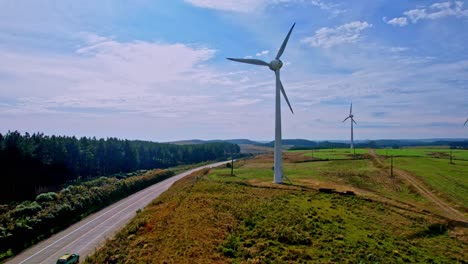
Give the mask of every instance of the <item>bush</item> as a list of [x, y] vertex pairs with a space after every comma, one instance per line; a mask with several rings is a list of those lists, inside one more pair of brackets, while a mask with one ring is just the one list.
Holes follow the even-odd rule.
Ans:
[[28, 201], [26, 201], [16, 206], [12, 213], [14, 215], [18, 217], [27, 216], [33, 215], [41, 210], [42, 210], [41, 204], [40, 206], [36, 201], [32, 202]]
[[47, 192], [49, 193], [44, 193], [40, 194], [36, 197], [36, 201], [40, 203], [43, 203], [57, 200], [58, 196], [57, 193], [53, 192]]

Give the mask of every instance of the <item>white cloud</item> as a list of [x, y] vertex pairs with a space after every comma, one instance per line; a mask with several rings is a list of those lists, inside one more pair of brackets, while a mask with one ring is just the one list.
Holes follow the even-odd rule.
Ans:
[[254, 104], [261, 101], [260, 99], [253, 99], [243, 98], [239, 98], [235, 100], [234, 100], [228, 103], [231, 105], [236, 106], [245, 106], [249, 105]]
[[311, 4], [318, 7], [323, 10], [330, 11], [331, 13], [336, 15], [345, 12], [345, 10], [340, 9], [339, 10], [338, 5], [324, 2], [325, 1], [317, 0], [310, 0], [310, 4]]
[[[84, 45], [76, 50], [75, 55], [59, 55], [51, 56], [36, 54], [17, 53], [0, 50], [0, 71], [6, 78], [1, 80], [0, 92], [16, 103], [8, 107], [8, 113], [44, 113], [70, 111], [78, 112], [87, 108], [94, 108], [98, 112], [133, 112], [158, 115], [179, 115], [191, 110], [203, 108], [210, 98], [203, 95], [204, 84], [213, 84], [224, 85], [230, 82], [228, 77], [208, 68], [204, 63], [214, 56], [215, 50], [178, 43], [173, 44], [138, 41], [120, 42], [112, 39], [83, 33]], [[183, 109], [173, 105], [184, 105]]]
[[427, 14], [427, 18], [431, 19], [435, 19], [442, 18], [447, 16], [464, 17], [468, 16], [468, 9], [463, 9], [463, 2], [459, 1], [454, 1], [456, 2], [447, 2], [435, 3], [430, 6], [430, 10]]
[[184, 0], [187, 2], [195, 6], [203, 8], [207, 8], [211, 9], [222, 10], [238, 12], [249, 12], [253, 11], [261, 6], [265, 3], [265, 0]]
[[339, 9], [338, 5], [326, 2], [322, 0], [186, 0], [184, 1], [198, 7], [205, 8], [235, 12], [243, 12], [245, 13], [254, 11], [266, 6], [271, 5], [285, 4], [294, 3], [303, 3], [312, 5], [317, 7], [323, 10], [330, 12], [335, 15], [345, 12], [345, 10]]
[[397, 25], [403, 27], [401, 26], [406, 26], [408, 23], [408, 21], [406, 17], [397, 17], [392, 19], [388, 21], [387, 20], [387, 24], [390, 24], [395, 26]]
[[404, 14], [405, 15], [413, 22], [411, 23], [416, 23], [418, 20], [423, 19], [427, 17], [427, 14], [425, 9], [412, 9], [414, 10], [405, 11]]
[[354, 21], [349, 23], [333, 28], [324, 27], [316, 31], [314, 36], [302, 39], [302, 41], [314, 47], [321, 47], [328, 48], [333, 46], [342, 44], [347, 43], [353, 43], [357, 41], [361, 35], [361, 32], [366, 29], [372, 27], [372, 24], [365, 22], [358, 21]]
[[86, 45], [91, 45], [95, 44], [109, 40], [109, 38], [107, 37], [100, 36], [94, 33], [90, 32], [81, 32], [77, 34], [76, 33], [76, 38], [80, 39], [84, 41]]
[[268, 54], [269, 54], [269, 50], [264, 50], [255, 54], [257, 55], [255, 56], [264, 56]]
[[406, 51], [409, 49], [406, 47], [392, 47], [391, 46], [390, 51], [396, 53]]
[[[421, 20], [425, 20], [428, 19], [433, 20], [451, 16], [458, 17], [468, 17], [468, 9], [463, 9], [463, 2], [459, 1], [450, 1], [446, 2], [440, 2], [432, 4], [428, 8], [424, 7], [410, 10], [406, 11], [402, 14], [406, 15], [402, 17], [397, 17], [385, 22], [389, 24], [396, 26], [403, 26], [407, 25], [409, 20], [414, 24]], [[386, 20], [384, 17], [384, 21]]]

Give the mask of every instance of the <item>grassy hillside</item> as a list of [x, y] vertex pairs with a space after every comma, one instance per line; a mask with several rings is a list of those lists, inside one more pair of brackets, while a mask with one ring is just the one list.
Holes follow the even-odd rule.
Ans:
[[451, 165], [446, 159], [428, 158], [412, 158], [404, 157], [402, 158], [395, 158], [394, 161], [395, 167], [401, 168], [419, 177], [423, 182], [442, 196], [463, 208], [468, 212], [468, 160], [457, 160]]
[[[428, 212], [431, 208], [424, 200], [402, 184], [391, 179], [369, 160], [304, 162], [304, 153], [291, 152], [285, 155], [285, 172], [294, 184], [272, 185], [271, 155], [236, 163], [235, 176], [230, 176], [228, 168], [220, 168], [199, 172], [180, 181], [149, 206], [93, 256], [87, 259], [85, 263], [307, 263], [349, 262], [354, 263], [404, 263], [408, 262], [463, 263], [468, 257], [466, 224], [446, 219]], [[325, 187], [337, 189], [340, 193], [324, 193], [317, 190]], [[352, 191], [358, 195], [344, 195], [345, 190]]]
[[[394, 164], [395, 168], [400, 168], [414, 175], [427, 186], [441, 197], [455, 205], [462, 211], [468, 212], [468, 198], [466, 194], [468, 193], [468, 150], [456, 150], [428, 148], [412, 148], [408, 149], [379, 149], [375, 151], [383, 157], [386, 157], [388, 165], [390, 164], [390, 156], [394, 156]], [[450, 155], [452, 155], [452, 162], [450, 162]]]

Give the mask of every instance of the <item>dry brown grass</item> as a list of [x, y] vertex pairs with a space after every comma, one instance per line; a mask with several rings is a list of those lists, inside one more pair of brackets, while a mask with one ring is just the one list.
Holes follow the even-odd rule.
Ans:
[[[159, 259], [163, 263], [225, 263], [224, 258], [217, 253], [213, 245], [220, 243], [224, 240], [230, 230], [235, 224], [235, 219], [228, 214], [224, 214], [221, 212], [215, 212], [212, 205], [213, 201], [217, 197], [203, 197], [203, 195], [191, 195], [191, 190], [200, 175], [195, 174], [180, 181], [175, 184], [173, 189], [179, 190], [175, 192], [168, 192], [144, 211], [148, 216], [148, 221], [146, 222], [143, 230], [139, 230], [138, 235], [129, 245], [131, 249], [128, 253], [139, 261], [146, 263], [159, 263]], [[192, 199], [188, 208], [184, 203], [184, 199]], [[158, 256], [158, 260], [154, 260], [154, 256]]]
[[[410, 257], [417, 253], [419, 257], [432, 253], [427, 259], [437, 261], [438, 252], [445, 252], [454, 260], [463, 258], [468, 253], [461, 253], [466, 241], [466, 228], [424, 211], [414, 204], [408, 204], [386, 196], [374, 190], [362, 189], [340, 179], [350, 175], [333, 175], [328, 182], [312, 178], [294, 178], [294, 184], [273, 184], [264, 178], [248, 177], [242, 178], [242, 174], [255, 173], [259, 170], [270, 170], [273, 154], [266, 154], [255, 158], [236, 162], [239, 176], [229, 177], [225, 175], [226, 169], [217, 169], [213, 172], [203, 171], [180, 180], [141, 213], [111, 241], [99, 250], [98, 254], [88, 259], [85, 263], [233, 263], [264, 263], [271, 258], [276, 259], [277, 263], [300, 263], [308, 259], [337, 262], [334, 257], [339, 255], [351, 262], [358, 256], [380, 255], [383, 260], [404, 260], [411, 263], [419, 259]], [[371, 183], [394, 192], [398, 183], [384, 171], [372, 170], [373, 177], [368, 179]], [[273, 236], [281, 230], [300, 240], [303, 234], [311, 236], [310, 245], [290, 245], [278, 242]], [[330, 188], [340, 192], [353, 191], [358, 197], [317, 193], [318, 188]], [[301, 159], [300, 155], [287, 153], [285, 158], [289, 164]], [[296, 223], [291, 225], [292, 220], [313, 224], [314, 228], [309, 229]], [[430, 229], [439, 226], [446, 229], [441, 231]], [[272, 227], [268, 223], [279, 223]], [[295, 162], [295, 166], [304, 166]], [[341, 174], [341, 169], [334, 172]], [[250, 229], [252, 223], [256, 228]]]

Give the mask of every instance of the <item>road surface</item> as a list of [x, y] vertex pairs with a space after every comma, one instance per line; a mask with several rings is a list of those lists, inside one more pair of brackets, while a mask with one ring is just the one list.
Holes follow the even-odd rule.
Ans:
[[215, 167], [231, 161], [224, 161], [199, 167], [177, 175], [153, 185], [91, 215], [61, 232], [20, 253], [20, 254], [5, 263], [15, 264], [32, 263], [36, 264], [43, 263], [55, 263], [59, 257], [66, 253], [78, 253], [83, 260], [87, 255], [92, 254], [97, 247], [105, 242], [106, 239], [112, 237], [115, 233], [135, 216], [138, 209], [143, 208], [162, 193], [168, 189], [174, 182], [198, 170], [208, 167]]

